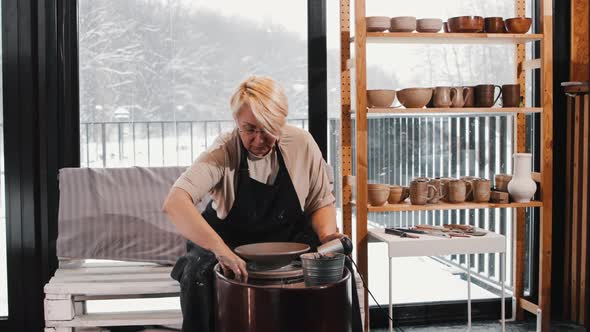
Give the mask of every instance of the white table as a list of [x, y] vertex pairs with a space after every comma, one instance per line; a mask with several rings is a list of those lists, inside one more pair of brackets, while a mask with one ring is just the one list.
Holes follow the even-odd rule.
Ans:
[[[383, 228], [373, 228], [368, 230], [369, 237], [369, 241], [378, 241], [387, 243], [388, 247], [389, 267], [389, 315], [393, 320], [392, 291], [392, 258], [397, 257], [440, 256], [458, 254], [467, 254], [468, 292], [468, 331], [471, 331], [471, 281], [470, 254], [492, 253], [496, 252], [500, 253], [500, 261], [501, 269], [500, 273], [501, 291], [501, 317], [502, 331], [505, 332], [505, 297], [504, 293], [506, 240], [505, 236], [496, 233], [490, 232], [484, 236], [478, 237], [475, 236], [467, 238], [459, 237], [448, 238], [419, 234], [415, 234], [421, 238], [402, 238], [398, 236], [387, 234]], [[389, 332], [393, 331], [393, 323], [390, 319], [389, 326]]]

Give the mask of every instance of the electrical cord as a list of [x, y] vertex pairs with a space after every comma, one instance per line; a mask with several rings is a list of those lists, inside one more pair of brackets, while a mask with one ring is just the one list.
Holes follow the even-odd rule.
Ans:
[[[364, 286], [367, 290], [367, 291], [380, 310], [386, 317], [388, 319], [392, 322], [392, 325], [395, 331], [396, 328], [395, 323], [393, 319], [384, 309], [375, 298], [369, 289], [366, 282], [365, 282], [364, 278], [360, 272], [359, 275]], [[357, 271], [359, 270], [357, 265], [350, 255], [349, 257], [354, 266]], [[397, 329], [398, 329], [402, 332], [406, 332], [399, 326], [399, 322], [397, 325]]]

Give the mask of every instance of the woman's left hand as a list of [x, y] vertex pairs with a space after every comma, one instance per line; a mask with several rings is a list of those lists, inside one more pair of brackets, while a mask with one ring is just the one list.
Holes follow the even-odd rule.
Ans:
[[326, 235], [321, 238], [320, 237], [320, 242], [323, 244], [335, 239], [339, 239], [340, 238], [345, 237], [345, 235], [341, 233], [336, 232], [331, 234]]

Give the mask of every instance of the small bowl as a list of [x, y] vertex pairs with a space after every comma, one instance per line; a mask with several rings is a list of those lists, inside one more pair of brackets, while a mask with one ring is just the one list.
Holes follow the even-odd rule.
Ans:
[[369, 107], [390, 107], [395, 99], [396, 91], [394, 90], [367, 90], [367, 101]]
[[366, 17], [366, 21], [367, 31], [370, 32], [382, 32], [388, 30], [390, 25], [390, 18], [385, 16], [373, 16], [369, 17]]
[[422, 19], [418, 19], [417, 22], [416, 30], [417, 32], [428, 33], [436, 33], [440, 31], [442, 29], [443, 23], [442, 19], [432, 18], [424, 18]]
[[381, 206], [385, 204], [388, 200], [389, 194], [390, 193], [389, 189], [386, 185], [385, 188], [369, 189], [368, 190], [368, 201], [371, 206]]
[[484, 31], [484, 18], [480, 16], [461, 16], [448, 19], [448, 27], [450, 32], [455, 33], [478, 33]]
[[517, 18], [511, 18], [506, 20], [505, 23], [506, 30], [510, 33], [521, 34], [527, 33], [529, 30], [532, 24], [532, 19], [530, 18], [523, 17], [519, 17]]
[[484, 20], [485, 32], [488, 33], [506, 33], [505, 23], [502, 17], [486, 17]]
[[399, 17], [395, 17], [391, 18], [390, 23], [389, 31], [392, 32], [412, 32], [417, 29], [416, 28], [417, 22], [415, 17], [411, 16], [403, 16]]
[[407, 108], [422, 108], [427, 105], [430, 101], [432, 97], [433, 91], [431, 88], [408, 88], [397, 91], [397, 96], [400, 103]]

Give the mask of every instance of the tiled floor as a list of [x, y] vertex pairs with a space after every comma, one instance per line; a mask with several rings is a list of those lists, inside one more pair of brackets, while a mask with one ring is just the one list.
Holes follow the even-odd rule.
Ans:
[[[422, 326], [402, 327], [403, 331], [408, 332], [426, 332], [430, 331], [434, 332], [461, 331], [466, 331], [466, 324], [454, 324], [456, 325]], [[473, 324], [472, 332], [496, 332], [501, 331], [500, 325], [496, 321], [492, 322], [477, 322]], [[532, 331], [536, 331], [535, 326], [535, 322], [531, 321], [532, 322], [512, 322], [507, 324], [506, 331], [511, 332]], [[552, 325], [551, 332], [581, 332], [586, 331], [583, 327], [571, 324], [560, 322], [554, 322]], [[376, 329], [372, 328], [370, 332], [387, 332], [389, 329]], [[395, 332], [401, 332], [402, 330], [396, 328]]]

